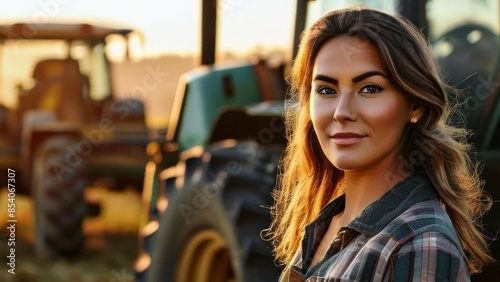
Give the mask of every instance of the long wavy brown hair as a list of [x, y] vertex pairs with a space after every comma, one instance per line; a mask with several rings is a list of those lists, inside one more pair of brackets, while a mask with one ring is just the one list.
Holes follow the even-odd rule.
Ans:
[[274, 242], [276, 261], [289, 266], [299, 249], [305, 226], [317, 217], [321, 208], [342, 193], [343, 172], [335, 167], [327, 160], [320, 147], [312, 125], [309, 109], [312, 74], [315, 58], [323, 44], [335, 37], [344, 36], [360, 38], [376, 47], [382, 62], [393, 84], [405, 95], [424, 109], [422, 116], [416, 125], [409, 124], [405, 132], [405, 147], [401, 156], [405, 163], [405, 169], [409, 174], [419, 169], [428, 175], [436, 189], [456, 230], [460, 243], [466, 254], [470, 272], [475, 274], [494, 259], [488, 254], [488, 244], [481, 231], [478, 218], [491, 207], [491, 199], [483, 194], [482, 183], [478, 176], [478, 167], [469, 156], [471, 146], [466, 142], [467, 130], [449, 125], [448, 120], [451, 112], [447, 97], [449, 89], [440, 78], [439, 68], [431, 53], [428, 42], [416, 27], [404, 19], [362, 6], [354, 6], [349, 8], [332, 11], [318, 20], [303, 33], [298, 54], [292, 70], [290, 98], [287, 103], [286, 118], [288, 145], [280, 164], [279, 187], [275, 192], [275, 203], [271, 210], [273, 221], [266, 234]]

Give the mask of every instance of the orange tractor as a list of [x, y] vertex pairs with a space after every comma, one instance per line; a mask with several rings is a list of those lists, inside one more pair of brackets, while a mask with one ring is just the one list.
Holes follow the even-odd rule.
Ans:
[[109, 60], [106, 56], [106, 43], [110, 36], [129, 37], [134, 30], [94, 26], [86, 24], [17, 23], [10, 25], [0, 25], [0, 96], [5, 105], [0, 106], [0, 177], [2, 185], [7, 183], [7, 170], [16, 171], [15, 193], [32, 195], [35, 206], [35, 244], [37, 253], [45, 256], [54, 255], [72, 256], [78, 253], [83, 243], [82, 221], [85, 216], [96, 214], [99, 210], [97, 205], [85, 202], [83, 195], [84, 189], [98, 179], [112, 179], [118, 188], [129, 184], [141, 188], [143, 181], [143, 168], [147, 161], [145, 147], [150, 141], [145, 123], [143, 102], [133, 99], [114, 99]]

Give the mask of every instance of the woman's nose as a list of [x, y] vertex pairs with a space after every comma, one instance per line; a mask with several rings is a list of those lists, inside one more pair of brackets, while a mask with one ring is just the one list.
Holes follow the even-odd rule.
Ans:
[[354, 99], [351, 94], [352, 93], [341, 93], [336, 105], [333, 116], [334, 120], [338, 122], [353, 121], [355, 120], [355, 103]]

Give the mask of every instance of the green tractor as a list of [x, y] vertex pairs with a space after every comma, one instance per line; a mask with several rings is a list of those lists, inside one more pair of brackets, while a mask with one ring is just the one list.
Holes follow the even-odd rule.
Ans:
[[86, 215], [96, 215], [99, 211], [98, 205], [85, 202], [83, 189], [100, 179], [112, 179], [116, 186], [133, 185], [141, 190], [143, 181], [143, 169], [148, 160], [144, 149], [150, 141], [145, 123], [143, 103], [136, 99], [114, 99], [109, 60], [106, 55], [106, 44], [112, 36], [126, 39], [133, 34], [133, 30], [80, 24], [44, 23], [16, 23], [11, 25], [0, 25], [1, 96], [5, 104], [10, 96], [14, 105], [0, 105], [0, 155], [1, 183], [7, 183], [7, 171], [15, 171], [15, 189], [18, 194], [31, 194], [35, 208], [35, 249], [38, 254], [44, 256], [62, 255], [71, 257], [79, 253], [83, 242], [82, 221]]
[[[272, 192], [276, 185], [277, 165], [286, 143], [283, 120], [283, 113], [286, 95], [285, 82], [287, 63], [274, 68], [261, 61], [231, 66], [214, 64], [216, 13], [212, 1], [203, 1], [202, 66], [181, 77], [166, 136], [166, 142], [152, 143], [148, 148], [150, 160], [145, 168], [143, 226], [139, 234], [140, 248], [135, 268], [138, 281], [213, 282], [224, 281], [277, 281], [281, 269], [273, 263], [272, 249], [269, 243], [262, 239], [261, 232], [270, 225], [269, 208], [272, 204]], [[500, 118], [500, 102], [498, 96], [499, 23], [487, 19], [498, 19], [499, 9], [495, 1], [476, 2], [465, 0], [453, 2], [462, 17], [445, 18], [449, 2], [441, 0], [417, 1], [399, 0], [385, 6], [388, 1], [358, 1], [377, 8], [400, 13], [412, 21], [426, 33], [450, 82], [466, 90], [470, 97], [465, 101], [458, 101], [469, 128], [475, 132], [474, 139], [479, 158], [484, 162], [483, 176], [488, 191], [498, 203], [500, 192], [497, 186], [500, 182], [500, 132], [498, 125]], [[309, 22], [329, 11], [347, 5], [349, 1], [313, 1], [301, 0], [296, 2], [294, 49], [295, 55], [299, 36]], [[500, 210], [496, 202], [491, 211], [484, 216], [485, 232], [494, 236], [500, 229], [498, 218]], [[473, 277], [474, 281], [496, 281], [500, 273], [498, 261], [480, 274]], [[499, 243], [492, 242], [493, 257], [500, 258]], [[481, 13], [476, 14], [469, 6], [491, 13], [492, 17], [486, 17]]]

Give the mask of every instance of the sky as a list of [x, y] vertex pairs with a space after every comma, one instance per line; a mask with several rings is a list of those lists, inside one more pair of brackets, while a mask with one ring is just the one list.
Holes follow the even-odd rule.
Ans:
[[26, 0], [19, 1], [0, 0], [0, 22], [11, 22], [17, 20], [32, 22], [73, 21], [83, 21], [91, 23], [109, 22], [140, 29], [146, 38], [143, 52], [148, 55], [172, 51], [182, 51], [186, 52], [193, 51], [196, 44], [196, 36], [183, 35], [181, 40], [167, 40], [167, 38], [176, 38], [175, 29], [169, 29], [168, 26], [182, 26], [187, 30], [192, 30], [195, 34], [197, 24], [198, 12], [196, 8], [196, 0], [192, 0], [174, 1], [149, 0], [133, 1], [97, 0]]
[[[113, 22], [140, 29], [145, 37], [143, 52], [145, 56], [153, 56], [165, 53], [193, 53], [199, 49], [200, 0], [148, 0], [132, 1], [110, 0], [23, 0], [19, 1], [5, 0], [0, 0], [0, 22], [10, 22], [18, 20], [33, 22], [66, 21], [77, 21], [98, 22], [102, 21]], [[218, 8], [224, 20], [230, 22], [223, 25], [225, 37], [220, 39], [219, 45], [227, 49], [240, 50], [246, 50], [256, 40], [260, 40], [267, 45], [284, 45], [290, 43], [292, 31], [292, 21], [294, 5], [289, 5], [294, 1], [286, 0], [219, 0], [218, 4], [213, 6]], [[273, 33], [268, 32], [270, 23], [277, 32]], [[254, 36], [248, 36], [251, 31]]]

